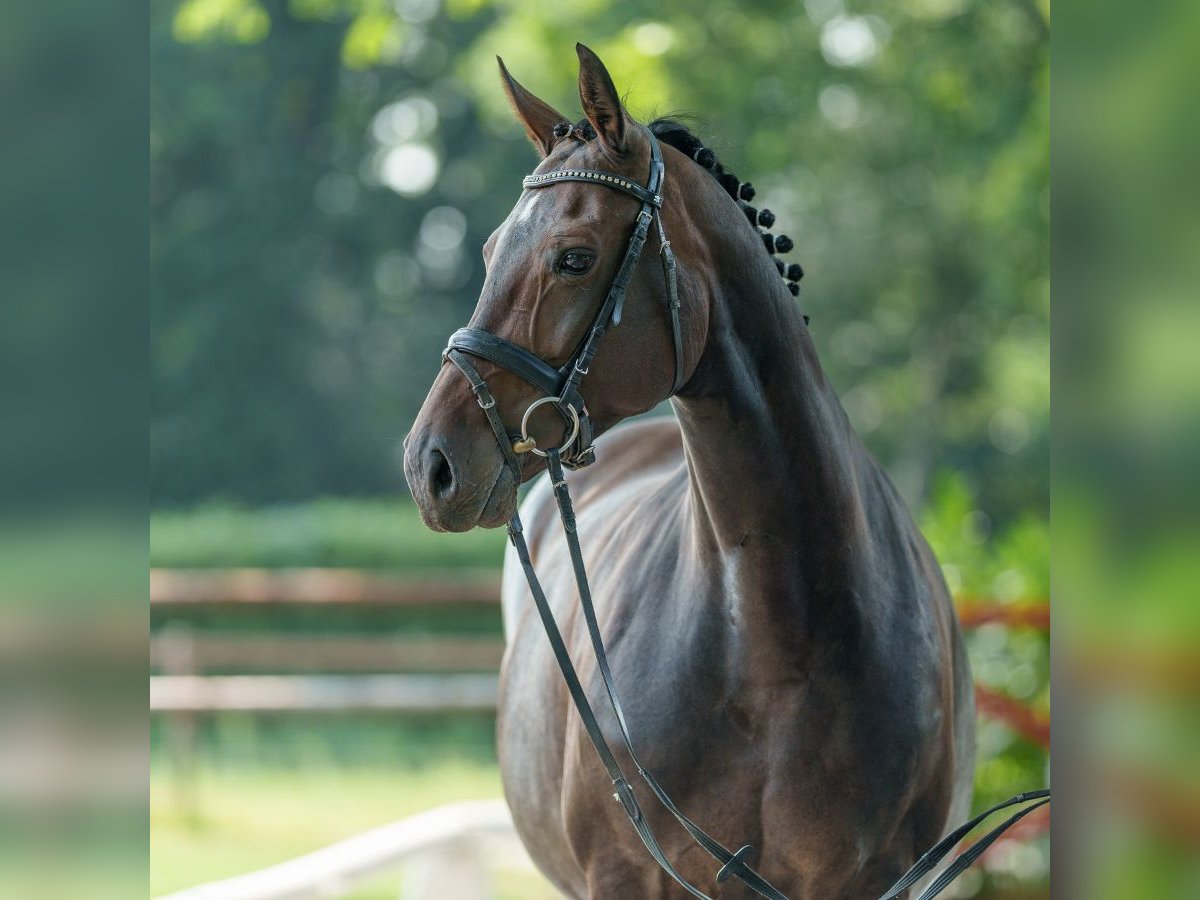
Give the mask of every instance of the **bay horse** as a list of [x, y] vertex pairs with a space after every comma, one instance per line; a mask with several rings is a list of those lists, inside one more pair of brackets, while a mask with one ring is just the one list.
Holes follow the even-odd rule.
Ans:
[[[579, 44], [579, 92], [585, 118], [576, 125], [515, 82], [500, 61], [502, 87], [541, 160], [509, 216], [483, 245], [487, 274], [466, 336], [452, 345], [405, 443], [404, 472], [426, 525], [442, 532], [501, 526], [517, 513], [518, 487], [561, 459], [522, 451], [563, 442], [562, 460], [599, 434], [598, 463], [571, 474], [581, 552], [591, 570], [597, 618], [639, 757], [684, 811], [723, 841], [753, 844], [754, 869], [789, 898], [877, 898], [968, 809], [975, 763], [972, 682], [960, 630], [937, 562], [893, 485], [857, 437], [821, 368], [811, 335], [760, 233], [683, 126], [662, 119], [646, 127], [630, 118], [602, 61]], [[538, 868], [570, 898], [671, 898], [688, 895], [644, 850], [595, 755], [540, 625], [516, 550], [509, 547], [503, 581], [505, 644], [496, 735], [504, 789], [517, 831]], [[587, 694], [599, 696], [603, 686], [580, 609], [571, 555], [556, 531], [555, 493], [566, 479], [535, 483], [519, 510], [529, 551]], [[644, 815], [676, 869], [692, 883], [712, 882], [712, 861], [658, 804], [645, 803]], [[577, 400], [545, 404], [535, 362], [576, 382]], [[627, 250], [639, 205], [658, 219], [640, 258]], [[669, 398], [676, 415], [613, 427]], [[720, 898], [754, 896], [735, 878], [708, 890]], [[618, 745], [618, 722], [610, 709], [598, 711], [599, 729]], [[582, 367], [577, 357], [598, 324], [606, 335]], [[661, 195], [639, 187], [661, 165]], [[626, 278], [614, 316], [610, 287]]]

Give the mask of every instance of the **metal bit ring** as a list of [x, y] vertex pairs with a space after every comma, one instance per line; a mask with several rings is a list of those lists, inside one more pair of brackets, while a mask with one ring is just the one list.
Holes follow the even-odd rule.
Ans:
[[[580, 424], [578, 413], [572, 405], [561, 403], [558, 397], [547, 396], [533, 402], [527, 409], [522, 417], [520, 428], [521, 432], [522, 442], [528, 442], [534, 440], [529, 434], [527, 428], [530, 417], [534, 410], [543, 405], [551, 403], [555, 404], [560, 411], [565, 408], [569, 414], [571, 423], [570, 433], [557, 452], [562, 453], [575, 441], [579, 434]], [[547, 457], [548, 453], [533, 446], [528, 450], [539, 457]]]

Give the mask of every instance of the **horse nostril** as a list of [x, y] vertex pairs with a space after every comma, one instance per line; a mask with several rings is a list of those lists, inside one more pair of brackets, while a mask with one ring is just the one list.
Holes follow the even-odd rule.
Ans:
[[448, 459], [440, 450], [434, 449], [430, 476], [432, 491], [435, 496], [443, 496], [451, 492], [454, 484], [453, 473]]

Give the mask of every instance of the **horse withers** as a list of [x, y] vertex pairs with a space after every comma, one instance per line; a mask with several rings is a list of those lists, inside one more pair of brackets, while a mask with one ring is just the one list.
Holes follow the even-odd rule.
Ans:
[[[426, 525], [446, 532], [500, 526], [515, 516], [519, 484], [540, 475], [552, 447], [581, 468], [568, 479], [577, 504], [574, 527], [591, 575], [597, 618], [640, 761], [690, 817], [727, 845], [752, 845], [750, 865], [789, 898], [876, 898], [967, 812], [973, 775], [973, 690], [962, 639], [940, 568], [894, 487], [857, 438], [821, 369], [811, 337], [762, 235], [686, 129], [666, 120], [643, 126], [629, 117], [601, 60], [580, 45], [579, 91], [585, 117], [576, 125], [516, 83], [501, 64], [502, 85], [542, 160], [510, 214], [484, 245], [487, 275], [466, 338], [455, 340], [406, 441], [405, 473]], [[671, 898], [687, 893], [647, 853], [575, 713], [514, 549], [509, 551], [502, 587], [507, 646], [502, 669], [497, 739], [504, 787], [517, 829], [537, 866], [569, 897]], [[598, 698], [605, 690], [578, 604], [577, 579], [548, 480], [541, 480], [522, 503], [523, 534], [585, 691]], [[674, 867], [692, 884], [713, 885], [713, 862], [661, 805], [643, 801], [642, 812]], [[657, 201], [580, 173], [600, 173], [645, 187], [659, 151], [664, 178]], [[622, 765], [635, 771], [611, 708], [597, 704], [599, 724]], [[676, 416], [613, 427], [670, 397]], [[744, 879], [708, 887], [718, 897], [754, 896]], [[592, 466], [590, 439], [608, 430]], [[534, 405], [564, 384], [559, 402]], [[640, 231], [646, 252], [630, 254]]]

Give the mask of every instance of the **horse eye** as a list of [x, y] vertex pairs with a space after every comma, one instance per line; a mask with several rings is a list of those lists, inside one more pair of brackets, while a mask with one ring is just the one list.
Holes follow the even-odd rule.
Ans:
[[594, 258], [591, 254], [580, 251], [569, 251], [560, 258], [559, 265], [560, 270], [568, 274], [577, 275], [585, 273], [591, 266]]

